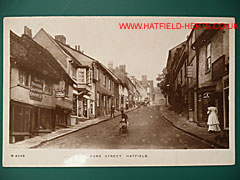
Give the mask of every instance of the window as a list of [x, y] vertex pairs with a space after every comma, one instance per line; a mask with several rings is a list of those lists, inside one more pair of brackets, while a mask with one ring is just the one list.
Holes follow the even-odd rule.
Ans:
[[194, 92], [191, 91], [190, 93], [189, 102], [190, 100], [189, 105], [189, 110], [194, 111]]
[[69, 91], [69, 86], [68, 82], [65, 81], [65, 97], [68, 97]]
[[19, 70], [19, 84], [25, 86], [29, 86], [29, 74], [25, 71]]
[[90, 69], [86, 70], [86, 84], [90, 84], [91, 79], [90, 74], [90, 70], [88, 70]]
[[195, 41], [195, 32], [194, 30], [192, 36], [191, 41], [191, 43], [192, 45]]
[[11, 128], [12, 132], [24, 132], [28, 133], [30, 130], [30, 117], [31, 109], [27, 107], [21, 105], [13, 104], [12, 103], [11, 110]]
[[112, 87], [114, 90], [114, 82], [112, 82]]
[[206, 53], [206, 71], [209, 71], [211, 68], [211, 44], [210, 42], [207, 46]]
[[105, 108], [106, 106], [106, 96], [103, 96], [103, 104]]
[[52, 95], [52, 91], [53, 87], [52, 89], [52, 83], [46, 80], [45, 79], [45, 83], [44, 92], [49, 95]]
[[75, 94], [73, 94], [73, 103], [72, 114], [73, 116], [77, 116], [77, 100], [78, 102], [77, 95]]
[[106, 86], [106, 76], [107, 75], [103, 74], [103, 86]]
[[77, 77], [77, 68], [74, 66], [72, 66], [72, 77], [76, 79]]
[[96, 80], [99, 80], [99, 69], [97, 67], [96, 76]]
[[182, 69], [180, 72], [180, 84], [182, 84]]
[[83, 68], [79, 68], [78, 73], [78, 82], [81, 83], [85, 83], [85, 75], [86, 69]]
[[108, 85], [109, 90], [111, 90], [111, 80], [109, 78]]
[[186, 79], [187, 75], [187, 63], [185, 61], [184, 68], [184, 76]]
[[90, 72], [90, 84], [94, 83], [93, 82], [93, 71], [92, 70], [88, 71]]
[[97, 103], [97, 107], [99, 107], [100, 103], [100, 95], [97, 91], [97, 97], [96, 101]]
[[40, 108], [40, 112], [39, 116], [40, 114], [39, 121], [39, 130], [48, 130], [50, 129], [51, 115], [51, 110], [42, 108]]
[[93, 109], [94, 105], [94, 101], [91, 101], [90, 108], [90, 112], [92, 116], [94, 113], [94, 107]]

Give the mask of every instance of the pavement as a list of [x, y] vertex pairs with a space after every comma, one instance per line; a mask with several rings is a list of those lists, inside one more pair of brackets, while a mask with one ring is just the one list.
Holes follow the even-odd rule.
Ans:
[[174, 112], [169, 110], [169, 106], [163, 105], [160, 106], [160, 111], [161, 113], [165, 118], [167, 120], [174, 126], [178, 129], [183, 131], [210, 144], [212, 144], [212, 147], [221, 148], [229, 148], [229, 139], [226, 131], [222, 131], [218, 133], [209, 133], [207, 127], [201, 127], [197, 126], [197, 123], [189, 121], [186, 116], [180, 115]]
[[[12, 144], [9, 144], [9, 147], [12, 148], [25, 148], [29, 149], [30, 148], [35, 148], [45, 143], [56, 139], [62, 137], [80, 130], [86, 128], [100, 123], [106, 121], [111, 120], [110, 115], [106, 115], [108, 116], [98, 117], [100, 118], [91, 119], [84, 121], [72, 126], [65, 128], [58, 129], [50, 133], [37, 136], [29, 139]], [[136, 107], [137, 108], [132, 108], [124, 111], [126, 113], [134, 110], [138, 108]], [[120, 112], [116, 112], [115, 115], [115, 117], [120, 116], [121, 114]]]

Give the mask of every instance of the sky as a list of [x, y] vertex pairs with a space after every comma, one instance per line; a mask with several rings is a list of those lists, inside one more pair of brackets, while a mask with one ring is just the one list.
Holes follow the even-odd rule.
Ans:
[[42, 28], [53, 37], [60, 34], [65, 35], [67, 43], [74, 49], [75, 45], [80, 45], [81, 50], [83, 50], [85, 54], [101, 62], [107, 66], [109, 61], [113, 62], [114, 67], [125, 63], [128, 74], [134, 76], [138, 79], [141, 80], [142, 75], [147, 75], [149, 80], [154, 80], [154, 84], [156, 85], [156, 77], [162, 73], [162, 69], [166, 66], [169, 48], [170, 49], [174, 47], [187, 39], [187, 35], [190, 33], [191, 29], [152, 29], [134, 30], [128, 29], [124, 30], [119, 28], [119, 23], [128, 23], [132, 22], [139, 23], [162, 23], [191, 22], [191, 20], [182, 18], [150, 17], [31, 17], [33, 18], [27, 17], [23, 18], [13, 18], [5, 19], [5, 24], [3, 25], [18, 35], [23, 34], [24, 26], [28, 26], [32, 31], [33, 36]]

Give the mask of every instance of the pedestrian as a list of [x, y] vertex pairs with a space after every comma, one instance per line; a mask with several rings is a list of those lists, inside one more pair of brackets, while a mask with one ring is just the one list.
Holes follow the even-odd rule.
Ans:
[[215, 103], [212, 102], [210, 106], [208, 108], [207, 114], [209, 114], [208, 118], [208, 122], [207, 123], [209, 127], [208, 130], [211, 133], [217, 132], [221, 131], [219, 124], [220, 124], [218, 118], [217, 113], [218, 115], [218, 111], [216, 107], [215, 108]]
[[115, 119], [115, 113], [114, 115], [115, 111], [115, 107], [114, 104], [112, 104], [111, 109], [111, 113], [110, 118], [114, 117]]
[[121, 132], [125, 131], [126, 133], [129, 124], [128, 120], [128, 116], [125, 114], [123, 109], [121, 109], [121, 121], [119, 123], [119, 132]]

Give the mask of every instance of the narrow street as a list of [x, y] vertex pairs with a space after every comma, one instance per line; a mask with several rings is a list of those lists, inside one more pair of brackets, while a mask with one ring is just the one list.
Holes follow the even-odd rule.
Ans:
[[[210, 145], [177, 129], [163, 117], [159, 111], [159, 105], [154, 105], [149, 107], [142, 107], [128, 113], [127, 114], [129, 118], [129, 132], [125, 134], [119, 134], [118, 128], [118, 124], [120, 120], [120, 116], [97, 125], [94, 125], [71, 134], [64, 136], [52, 141], [45, 143], [37, 148], [49, 148], [66, 149], [64, 148], [72, 149], [76, 148], [89, 149], [182, 149], [211, 148]], [[163, 99], [161, 103], [164, 103]]]

